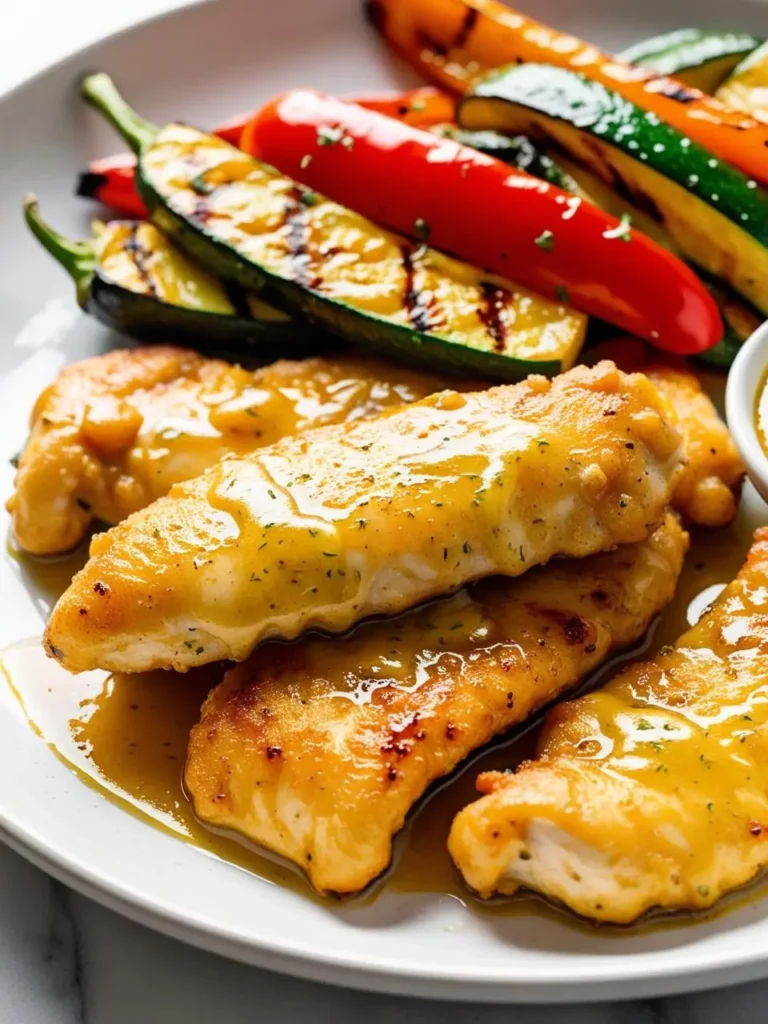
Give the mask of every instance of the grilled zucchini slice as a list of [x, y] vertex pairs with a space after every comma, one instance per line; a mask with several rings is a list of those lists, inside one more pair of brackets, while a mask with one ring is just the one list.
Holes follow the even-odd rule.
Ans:
[[101, 109], [139, 152], [136, 184], [154, 223], [186, 253], [218, 277], [232, 279], [280, 307], [319, 324], [360, 347], [433, 368], [514, 380], [535, 372], [555, 375], [573, 364], [585, 338], [585, 316], [424, 246], [416, 246], [301, 185], [222, 141], [186, 125], [150, 126], [127, 108], [106, 75], [94, 75], [83, 83], [85, 97]]
[[701, 29], [682, 29], [651, 38], [625, 50], [619, 56], [621, 60], [645, 67], [657, 74], [670, 76], [712, 95], [740, 63], [761, 44], [761, 40], [748, 33], [736, 32], [719, 33], [705, 31]]

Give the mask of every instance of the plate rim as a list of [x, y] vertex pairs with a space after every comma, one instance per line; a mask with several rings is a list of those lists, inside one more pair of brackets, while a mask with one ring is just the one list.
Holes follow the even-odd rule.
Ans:
[[[585, 976], [584, 967], [572, 966], [555, 978], [550, 968], [539, 973], [528, 963], [525, 977], [511, 976], [500, 967], [485, 968], [476, 962], [470, 969], [406, 963], [381, 957], [352, 960], [348, 955], [295, 941], [243, 937], [227, 926], [189, 911], [185, 912], [151, 898], [114, 877], [72, 857], [4, 809], [0, 793], [0, 841], [48, 875], [120, 915], [187, 944], [242, 962], [286, 974], [357, 989], [416, 997], [501, 1003], [564, 1003], [629, 999], [648, 995], [663, 996], [710, 989], [768, 976], [768, 951], [758, 946], [703, 954], [699, 962], [682, 968], [676, 964], [634, 962], [645, 954], [629, 954], [620, 967], [595, 965]], [[218, 0], [183, 0], [171, 7], [138, 18], [81, 46], [69, 44], [54, 60], [18, 78], [0, 91], [0, 106], [72, 61], [86, 59], [89, 53], [147, 26], [185, 18], [190, 11], [214, 5]]]

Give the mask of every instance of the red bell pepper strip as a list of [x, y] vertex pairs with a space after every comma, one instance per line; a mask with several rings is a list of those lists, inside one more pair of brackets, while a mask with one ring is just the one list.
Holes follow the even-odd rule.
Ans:
[[668, 351], [691, 355], [715, 346], [724, 332], [715, 302], [690, 268], [644, 235], [591, 204], [469, 147], [311, 90], [294, 90], [267, 103], [248, 128], [248, 150], [279, 170], [373, 220], [403, 234], [506, 277], [613, 324]]
[[[135, 158], [132, 154], [124, 153], [92, 161], [85, 172], [81, 173], [76, 188], [77, 195], [96, 200], [119, 214], [133, 218], [146, 218], [146, 208], [134, 188]], [[415, 125], [426, 126], [453, 121], [455, 116], [455, 99], [439, 89], [427, 86], [405, 91], [385, 91], [355, 98], [355, 102], [367, 108]], [[251, 112], [234, 118], [215, 129], [215, 134], [232, 145], [241, 146], [241, 136], [255, 114]]]

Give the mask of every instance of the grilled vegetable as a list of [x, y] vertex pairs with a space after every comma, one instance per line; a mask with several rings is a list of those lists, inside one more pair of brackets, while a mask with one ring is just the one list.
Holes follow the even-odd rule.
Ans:
[[472, 93], [460, 102], [458, 115], [463, 127], [530, 134], [537, 139], [545, 139], [573, 156], [663, 222], [673, 240], [687, 257], [725, 281], [762, 311], [768, 313], [768, 193], [731, 167], [723, 164], [675, 129], [650, 117], [615, 93], [581, 75], [555, 67], [530, 65], [504, 69], [476, 85]]
[[211, 272], [255, 290], [262, 287], [264, 297], [323, 325], [365, 349], [376, 349], [429, 366], [515, 379], [536, 370], [552, 374], [573, 363], [583, 341], [586, 318], [500, 279], [394, 236], [217, 139], [182, 124], [157, 130], [128, 109], [105, 75], [87, 78], [83, 94], [105, 112], [139, 154], [138, 187], [156, 225]]
[[567, 192], [584, 196], [575, 179], [556, 161], [540, 148], [536, 146], [525, 136], [507, 136], [491, 131], [472, 132], [463, 130], [452, 124], [434, 125], [430, 131], [441, 137], [448, 138], [463, 146], [469, 146], [554, 185]]
[[[256, 121], [255, 141], [264, 158], [288, 174], [300, 175], [308, 184], [396, 230], [430, 240], [437, 247], [499, 273], [507, 273], [526, 284], [670, 350], [686, 353], [706, 350], [719, 340], [722, 328], [713, 302], [691, 270], [641, 234], [632, 231], [590, 204], [466, 147], [381, 117], [358, 106], [307, 90], [296, 90], [267, 104]], [[338, 139], [339, 145], [323, 145], [328, 138]]]
[[716, 95], [721, 101], [734, 107], [749, 112], [757, 119], [768, 122], [768, 43], [766, 43], [742, 61], [731, 75], [717, 91]]
[[[723, 324], [723, 336], [717, 345], [695, 357], [700, 361], [721, 369], [729, 367], [742, 344], [754, 331], [761, 322], [761, 317], [753, 307], [721, 281], [697, 268], [697, 272], [717, 304]], [[616, 217], [629, 216], [633, 225], [670, 251], [682, 258], [682, 253], [663, 224], [653, 218], [651, 213], [634, 205], [625, 195], [621, 195], [591, 171], [562, 155], [558, 155], [558, 166], [564, 174], [574, 180], [581, 194], [586, 195], [591, 201]]]
[[[136, 159], [132, 153], [123, 153], [92, 161], [88, 166], [87, 170], [81, 173], [76, 184], [76, 195], [98, 201], [121, 215], [136, 218], [146, 218], [146, 208], [135, 190], [134, 182]], [[218, 127], [214, 132], [217, 136], [234, 145], [238, 145], [243, 128], [252, 115], [249, 114], [234, 118]]]
[[[146, 218], [146, 207], [136, 191], [134, 183], [136, 159], [132, 153], [123, 153], [92, 161], [86, 170], [79, 175], [75, 190], [77, 195], [98, 201], [121, 215], [139, 218]], [[406, 91], [387, 91], [356, 98], [361, 105], [412, 124], [427, 126], [454, 119], [456, 101], [446, 93], [431, 87], [422, 87]], [[214, 135], [249, 152], [247, 132], [243, 143], [244, 132], [254, 115], [250, 114], [236, 117], [215, 129]]]
[[242, 292], [238, 286], [225, 287], [176, 251], [152, 224], [119, 220], [108, 224], [91, 241], [69, 241], [42, 222], [35, 199], [27, 199], [24, 209], [26, 221], [35, 236], [74, 279], [80, 307], [108, 326], [140, 341], [177, 341], [210, 351], [241, 351], [273, 357], [290, 353], [297, 354], [309, 348], [310, 332], [279, 311]]
[[[623, 62], [640, 65], [658, 75], [674, 76], [683, 83], [711, 94], [720, 86], [742, 60], [760, 45], [760, 40], [748, 33], [734, 32], [725, 33], [709, 32], [699, 29], [683, 29], [667, 33], [642, 42], [622, 52], [619, 56]], [[730, 104], [739, 109], [744, 109], [740, 104]]]
[[677, 80], [661, 76], [640, 67], [631, 67], [586, 43], [541, 24], [495, 0], [368, 0], [366, 7], [370, 19], [394, 48], [432, 79], [461, 93], [487, 72], [511, 63], [542, 62], [576, 70], [679, 130], [749, 176], [768, 185], [768, 126], [746, 115], [729, 110], [713, 98]]

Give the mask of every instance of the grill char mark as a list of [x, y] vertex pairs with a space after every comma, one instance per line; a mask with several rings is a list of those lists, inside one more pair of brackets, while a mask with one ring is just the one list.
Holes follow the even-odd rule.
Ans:
[[507, 328], [502, 316], [502, 312], [509, 298], [509, 294], [502, 288], [484, 281], [481, 287], [483, 299], [483, 305], [479, 306], [477, 311], [480, 318], [494, 342], [494, 352], [504, 353], [507, 334]]
[[302, 197], [302, 190], [297, 185], [287, 193], [284, 214], [289, 255], [291, 259], [296, 282], [302, 286], [317, 291], [321, 284], [321, 278], [313, 271], [312, 264], [313, 260], [309, 248], [310, 230], [307, 209]]
[[402, 259], [405, 275], [405, 283], [403, 300], [411, 323], [418, 331], [428, 333], [436, 329], [441, 318], [433, 292], [419, 290], [415, 284], [415, 276], [417, 251], [405, 243], [401, 248]]
[[138, 236], [139, 224], [132, 226], [125, 248], [131, 257], [142, 281], [153, 298], [159, 298], [157, 284], [153, 277], [150, 264], [151, 254], [140, 242]]
[[473, 8], [468, 8], [464, 17], [460, 28], [449, 47], [451, 49], [461, 49], [466, 46], [473, 31], [478, 19], [478, 11]]

